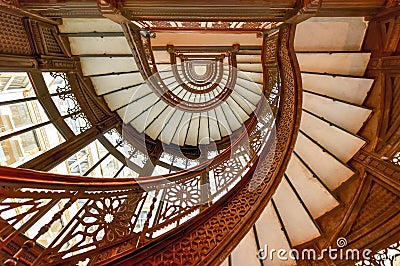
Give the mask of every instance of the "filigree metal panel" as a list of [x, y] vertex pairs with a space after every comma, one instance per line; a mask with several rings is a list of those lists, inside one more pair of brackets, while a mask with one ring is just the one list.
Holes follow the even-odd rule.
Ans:
[[396, 154], [392, 159], [392, 162], [395, 164], [400, 166], [400, 152], [399, 152], [397, 153]]
[[400, 241], [399, 241], [395, 243], [394, 243], [389, 246], [370, 255], [370, 259], [361, 261], [355, 264], [357, 266], [397, 266], [400, 262]]
[[258, 31], [270, 29], [274, 27], [277, 24], [273, 22], [218, 22], [209, 22], [177, 21], [138, 21], [144, 28], [148, 28], [151, 30], [207, 30], [244, 31]]

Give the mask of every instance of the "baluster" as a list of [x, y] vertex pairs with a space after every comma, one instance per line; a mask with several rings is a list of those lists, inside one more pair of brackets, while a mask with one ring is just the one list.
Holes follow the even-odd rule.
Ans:
[[[200, 175], [200, 204], [201, 204], [200, 208], [200, 212], [207, 208], [211, 202], [209, 202], [210, 196], [209, 172], [209, 168], [208, 166], [203, 169], [201, 174]], [[206, 151], [202, 151], [199, 159], [200, 164], [204, 162], [209, 158], [207, 158], [208, 152]]]
[[209, 173], [208, 173], [210, 169], [207, 167], [206, 167], [204, 172], [202, 174], [201, 172], [200, 183], [200, 192], [201, 198], [200, 202], [201, 206], [200, 207], [200, 212], [209, 207], [211, 203], [210, 200], [210, 186]]
[[151, 217], [154, 210], [157, 199], [158, 193], [160, 189], [156, 189], [155, 192], [155, 194], [152, 200], [152, 203], [149, 210], [147, 218], [145, 222], [141, 233], [139, 237], [138, 246], [139, 246], [143, 245], [146, 241], [147, 238], [146, 235], [147, 232], [149, 227]]
[[51, 220], [46, 224], [41, 227], [35, 237], [31, 239], [24, 242], [22, 246], [17, 252], [11, 259], [8, 259], [3, 263], [7, 266], [13, 266], [17, 265], [18, 262], [24, 253], [25, 253], [29, 250], [36, 245], [36, 241], [49, 230], [52, 224], [56, 221], [61, 218], [63, 213], [83, 194], [83, 192], [79, 192], [70, 198], [70, 199], [63, 207], [61, 210], [54, 214]]

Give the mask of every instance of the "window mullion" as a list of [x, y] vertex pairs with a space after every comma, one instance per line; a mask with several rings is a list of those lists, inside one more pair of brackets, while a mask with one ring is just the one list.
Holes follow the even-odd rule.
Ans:
[[5, 140], [16, 136], [22, 134], [39, 128], [46, 125], [51, 124], [51, 121], [46, 121], [48, 122], [45, 122], [28, 127], [27, 128], [15, 131], [0, 137], [0, 142]]
[[77, 136], [74, 136], [74, 139], [67, 140], [67, 141], [48, 151], [19, 166], [21, 168], [25, 168], [43, 171], [49, 171], [58, 165], [66, 160], [77, 152], [84, 147], [85, 147], [93, 141], [99, 136], [99, 132], [96, 128], [92, 128], [88, 130]]
[[49, 119], [60, 132], [65, 139], [68, 140], [75, 137], [75, 135], [64, 120], [53, 101], [47, 87], [41, 72], [37, 71], [34, 71], [29, 73], [31, 79], [32, 85], [36, 93], [37, 98], [43, 107]]
[[36, 100], [38, 99], [35, 97], [28, 97], [30, 98], [25, 98], [14, 100], [7, 101], [1, 102], [0, 101], [0, 106], [13, 105], [11, 104], [23, 103]]

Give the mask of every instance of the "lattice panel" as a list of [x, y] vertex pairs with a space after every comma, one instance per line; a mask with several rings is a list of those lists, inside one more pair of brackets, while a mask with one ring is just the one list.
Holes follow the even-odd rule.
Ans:
[[400, 114], [400, 77], [393, 77], [392, 79], [391, 77], [392, 85], [392, 99], [390, 115], [390, 125], [394, 124], [397, 119], [399, 118]]
[[376, 183], [374, 183], [371, 188], [369, 195], [365, 201], [363, 207], [360, 211], [358, 215], [357, 219], [351, 231], [354, 232], [360, 229], [369, 223], [375, 220], [379, 215], [392, 206], [396, 205], [400, 199], [394, 194]]
[[32, 52], [26, 30], [24, 26], [22, 18], [17, 16], [1, 12], [0, 13], [0, 29], [8, 29], [6, 30], [0, 30], [0, 53], [6, 54], [23, 55], [28, 55], [32, 54]]
[[62, 50], [59, 45], [55, 37], [51, 28], [45, 27], [41, 27], [41, 30], [45, 45], [48, 53], [55, 54], [63, 54]]

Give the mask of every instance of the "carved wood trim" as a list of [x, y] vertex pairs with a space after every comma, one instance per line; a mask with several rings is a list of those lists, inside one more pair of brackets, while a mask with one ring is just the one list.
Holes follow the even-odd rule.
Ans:
[[21, 71], [28, 72], [37, 68], [38, 68], [38, 63], [36, 59], [34, 57], [13, 55], [4, 55], [0, 54], [0, 71], [9, 72], [17, 71]]
[[[363, 196], [356, 200], [356, 210], [349, 209], [348, 212], [354, 212], [353, 217], [346, 222], [346, 226], [335, 235], [337, 237], [345, 237], [347, 241], [347, 246], [343, 248], [343, 252], [349, 249], [357, 249], [361, 250], [367, 248], [377, 251], [392, 243], [392, 239], [400, 232], [399, 228], [400, 222], [400, 212], [398, 204], [400, 197], [394, 194], [374, 181], [374, 175], [369, 175], [365, 178], [369, 181], [359, 188], [363, 188]], [[341, 261], [337, 260], [334, 265], [348, 265], [348, 261]], [[335, 246], [334, 240], [330, 245]]]
[[395, 3], [391, 1], [386, 9], [376, 16], [371, 19], [363, 46], [368, 50], [372, 50], [372, 55], [368, 66], [367, 73], [367, 77], [376, 77], [381, 87], [382, 101], [377, 113], [380, 116], [379, 121], [379, 127], [376, 141], [377, 143], [375, 151], [383, 157], [392, 158], [400, 148], [400, 109], [397, 104], [400, 99], [399, 87], [400, 89], [400, 59], [398, 50], [400, 46], [400, 11], [399, 2]]
[[352, 160], [362, 165], [366, 170], [366, 171], [370, 173], [376, 178], [375, 181], [378, 182], [389, 190], [398, 195], [400, 195], [400, 167], [389, 162], [382, 160], [381, 155], [374, 153], [361, 150], [354, 156]]
[[[29, 18], [49, 24], [56, 25], [60, 24], [58, 22], [52, 19], [38, 15], [35, 13], [33, 13], [21, 8], [20, 3], [20, 1], [16, 0], [0, 0], [0, 11], [6, 12], [7, 13]], [[12, 4], [6, 5], [8, 4], [1, 4], [5, 2], [3, 1], [10, 2], [19, 2], [19, 4], [15, 5], [16, 4]]]
[[20, 7], [20, 4], [18, 0], [0, 0], [0, 6], [3, 6], [16, 8]]
[[297, 1], [297, 7], [292, 10], [289, 11], [285, 16], [285, 22], [288, 23], [299, 23], [308, 19], [314, 16], [317, 16], [320, 9], [322, 5], [323, 0], [300, 0], [302, 1]]
[[103, 16], [108, 18], [113, 21], [120, 24], [124, 23], [128, 23], [130, 22], [122, 13], [120, 9], [121, 7], [121, 0], [97, 0], [97, 4], [100, 12]]

